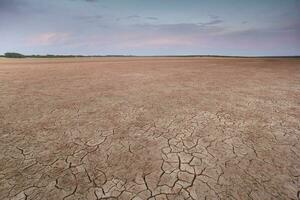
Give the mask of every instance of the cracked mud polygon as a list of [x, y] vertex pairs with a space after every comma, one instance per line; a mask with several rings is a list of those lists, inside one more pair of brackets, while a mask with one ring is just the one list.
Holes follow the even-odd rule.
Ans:
[[164, 199], [176, 200], [187, 199], [299, 199], [300, 179], [300, 59], [243, 59], [221, 58], [74, 58], [72, 59], [31, 59], [17, 60], [1, 59], [0, 67], [0, 199], [8, 200], [37, 199], [64, 200], [79, 199], [119, 199], [123, 200]]

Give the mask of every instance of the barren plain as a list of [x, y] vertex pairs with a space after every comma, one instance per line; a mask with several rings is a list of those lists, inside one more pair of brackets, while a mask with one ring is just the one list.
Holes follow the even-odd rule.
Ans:
[[163, 199], [176, 200], [187, 199], [191, 200], [210, 199], [300, 199], [300, 59], [176, 58], [81, 58], [59, 59], [0, 59], [0, 200], [45, 199], [55, 200], [60, 199], [119, 199], [124, 200]]

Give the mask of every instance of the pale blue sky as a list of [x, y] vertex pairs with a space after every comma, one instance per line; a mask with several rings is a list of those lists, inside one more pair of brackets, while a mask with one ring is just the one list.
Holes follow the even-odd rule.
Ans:
[[0, 33], [1, 37], [0, 54], [10, 51], [20, 52], [26, 54], [73, 54], [96, 55], [117, 54], [150, 55], [209, 54], [234, 55], [300, 55], [300, 0], [183, 0], [50, 0], [0, 0]]

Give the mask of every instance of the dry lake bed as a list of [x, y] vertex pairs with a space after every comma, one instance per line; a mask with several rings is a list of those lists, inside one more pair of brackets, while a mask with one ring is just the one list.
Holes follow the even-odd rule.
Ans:
[[77, 58], [55, 59], [0, 59], [0, 199], [7, 200], [66, 199], [119, 199], [150, 200], [213, 199], [288, 199], [299, 200], [300, 193], [300, 59], [224, 58], [133, 58]]

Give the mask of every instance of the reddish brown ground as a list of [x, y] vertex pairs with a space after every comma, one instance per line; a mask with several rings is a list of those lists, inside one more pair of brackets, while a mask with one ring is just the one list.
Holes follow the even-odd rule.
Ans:
[[217, 58], [85, 58], [77, 59], [50, 59], [0, 60], [0, 199], [136, 199], [299, 199], [300, 178], [300, 59], [229, 59]]

